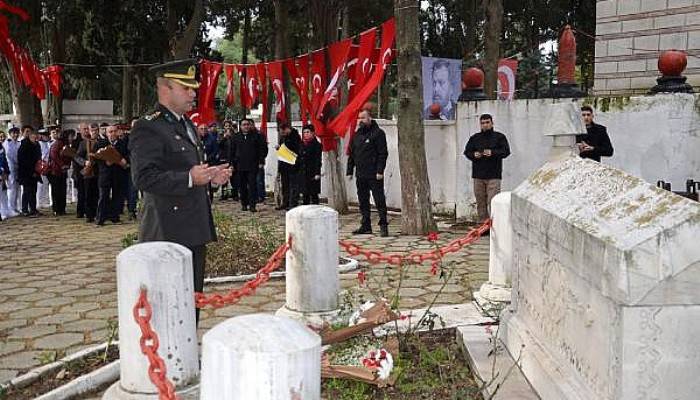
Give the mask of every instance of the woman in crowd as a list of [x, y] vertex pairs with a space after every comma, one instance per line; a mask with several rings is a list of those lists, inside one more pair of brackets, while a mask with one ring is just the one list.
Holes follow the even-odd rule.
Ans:
[[303, 204], [319, 204], [319, 198], [321, 183], [322, 150], [321, 145], [318, 141], [315, 136], [314, 126], [309, 124], [303, 127], [302, 134], [302, 144], [299, 156], [301, 167], [303, 171], [303, 177], [304, 181], [303, 190]]
[[51, 131], [53, 140], [49, 152], [49, 171], [47, 176], [50, 184], [53, 214], [56, 216], [66, 215], [66, 209], [67, 172], [71, 163], [71, 159], [62, 155], [63, 147], [69, 144], [69, 136], [75, 135], [75, 131], [71, 129], [60, 132], [57, 128]]

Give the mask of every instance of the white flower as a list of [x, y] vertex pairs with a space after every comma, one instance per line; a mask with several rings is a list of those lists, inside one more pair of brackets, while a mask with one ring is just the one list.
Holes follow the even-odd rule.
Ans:
[[368, 301], [366, 302], [360, 306], [360, 309], [352, 313], [349, 319], [348, 326], [353, 326], [361, 323], [366, 321], [366, 319], [362, 318], [361, 319], [361, 314], [368, 310], [375, 305], [374, 304], [373, 302]]
[[386, 358], [380, 361], [380, 366], [377, 371], [378, 375], [380, 379], [384, 380], [388, 379], [393, 368], [393, 359], [392, 355], [388, 352], [386, 352]]

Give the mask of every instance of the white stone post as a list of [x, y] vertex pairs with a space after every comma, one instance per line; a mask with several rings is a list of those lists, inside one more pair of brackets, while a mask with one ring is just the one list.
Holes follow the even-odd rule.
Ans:
[[203, 336], [202, 372], [200, 400], [319, 400], [321, 392], [321, 337], [301, 323], [292, 319], [264, 314], [252, 314], [229, 319], [215, 326]]
[[292, 246], [286, 257], [286, 303], [276, 314], [300, 320], [313, 325], [320, 325], [337, 315], [338, 309], [339, 280], [338, 269], [339, 252], [338, 247], [338, 213], [329, 207], [316, 205], [298, 206], [286, 213], [286, 229], [287, 237], [292, 236]]
[[499, 313], [511, 300], [512, 245], [513, 237], [510, 212], [511, 192], [503, 192], [494, 196], [491, 202], [491, 213], [492, 225], [490, 231], [489, 281], [483, 284], [478, 292], [474, 294], [475, 301], [485, 313], [490, 315]]
[[503, 192], [494, 196], [491, 202], [491, 210], [492, 226], [490, 232], [489, 282], [494, 285], [505, 287], [511, 287], [512, 255], [513, 257], [512, 244], [513, 237], [510, 211], [511, 213], [511, 192]]
[[564, 102], [552, 104], [545, 124], [546, 130], [544, 136], [551, 136], [553, 140], [550, 150], [548, 158], [550, 162], [577, 155], [578, 151], [576, 147], [575, 139], [576, 135], [582, 134], [586, 134], [586, 129], [581, 117], [579, 108], [576, 102]]
[[167, 368], [167, 377], [174, 383], [179, 394], [186, 394], [197, 391], [196, 385], [199, 376], [198, 349], [195, 321], [192, 257], [190, 250], [178, 244], [166, 242], [149, 242], [132, 246], [122, 251], [117, 258], [118, 313], [119, 321], [120, 379], [104, 395], [103, 400], [122, 399], [157, 399], [157, 389], [150, 380], [148, 374], [149, 359], [141, 352], [140, 343], [141, 331], [133, 316], [133, 311], [142, 287], [147, 288], [147, 298], [152, 307], [151, 325], [159, 339], [158, 353], [164, 361]]

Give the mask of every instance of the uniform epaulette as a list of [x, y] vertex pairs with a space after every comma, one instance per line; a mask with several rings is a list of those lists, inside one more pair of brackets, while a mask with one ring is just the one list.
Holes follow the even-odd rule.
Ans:
[[161, 111], [155, 111], [154, 113], [145, 115], [143, 118], [148, 121], [153, 120], [157, 118], [161, 115]]

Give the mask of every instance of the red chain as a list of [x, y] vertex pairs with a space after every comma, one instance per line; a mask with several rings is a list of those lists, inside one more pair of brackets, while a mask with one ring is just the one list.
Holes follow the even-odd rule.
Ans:
[[197, 308], [202, 308], [209, 305], [215, 308], [219, 308], [228, 305], [237, 303], [243, 297], [254, 294], [257, 288], [266, 282], [270, 279], [270, 273], [277, 269], [280, 265], [285, 256], [286, 252], [290, 249], [292, 241], [291, 236], [287, 243], [283, 244], [272, 254], [265, 265], [256, 273], [256, 277], [245, 283], [243, 287], [239, 289], [235, 289], [226, 294], [218, 294], [206, 295], [199, 292], [195, 293], [195, 303]]
[[383, 263], [397, 266], [404, 263], [422, 264], [429, 260], [433, 265], [446, 255], [452, 253], [457, 252], [466, 246], [478, 240], [491, 226], [491, 220], [489, 219], [483, 223], [470, 231], [467, 235], [453, 240], [438, 249], [424, 252], [415, 251], [405, 255], [397, 254], [385, 254], [376, 250], [366, 250], [358, 245], [348, 241], [340, 240], [339, 243], [350, 256], [363, 256], [369, 263], [374, 264]]
[[151, 381], [156, 387], [159, 393], [159, 400], [176, 400], [174, 385], [166, 376], [167, 370], [164, 362], [157, 352], [159, 345], [159, 341], [157, 333], [152, 328], [150, 322], [152, 315], [152, 307], [148, 301], [146, 288], [142, 288], [138, 299], [133, 309], [133, 315], [136, 323], [138, 324], [142, 334], [140, 341], [141, 352], [147, 357], [149, 362], [148, 375]]

